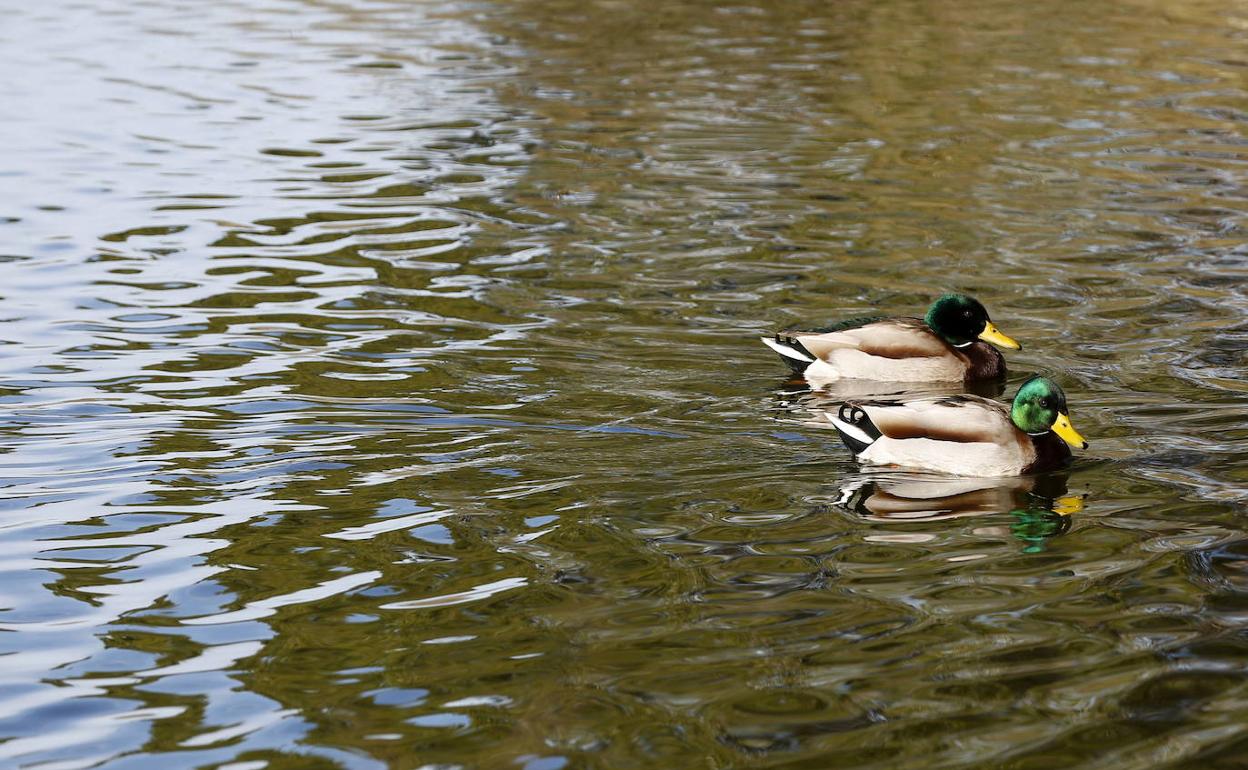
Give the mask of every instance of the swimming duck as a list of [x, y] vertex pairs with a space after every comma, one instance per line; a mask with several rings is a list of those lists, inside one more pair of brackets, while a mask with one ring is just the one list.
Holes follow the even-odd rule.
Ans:
[[1004, 377], [1006, 369], [1003, 355], [986, 342], [1017, 351], [1022, 345], [996, 329], [981, 302], [963, 294], [946, 294], [933, 301], [924, 319], [871, 317], [852, 319], [832, 326], [810, 330], [792, 329], [779, 332], [772, 338], [762, 337], [762, 342], [775, 350], [792, 369], [815, 385], [845, 379], [887, 380], [907, 382], [970, 381]]
[[825, 413], [859, 461], [879, 465], [890, 465], [968, 476], [1007, 476], [1048, 471], [1063, 466], [1072, 455], [1068, 446], [1086, 449], [1087, 443], [1070, 423], [1065, 394], [1056, 383], [1039, 375], [1023, 382], [1010, 407], [996, 401], [970, 395], [879, 401], [845, 402], [835, 414]]

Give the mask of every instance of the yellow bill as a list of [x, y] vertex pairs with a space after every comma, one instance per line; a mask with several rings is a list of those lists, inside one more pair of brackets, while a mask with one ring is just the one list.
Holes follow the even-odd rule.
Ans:
[[1087, 441], [1074, 429], [1067, 414], [1059, 412], [1057, 417], [1050, 428], [1054, 432], [1068, 444], [1073, 447], [1082, 449], [1086, 449], [1088, 445]]
[[1054, 500], [1051, 508], [1054, 512], [1061, 515], [1070, 515], [1078, 513], [1083, 510], [1083, 496], [1079, 495], [1067, 495]]
[[998, 330], [990, 321], [986, 323], [984, 330], [978, 336], [979, 339], [996, 345], [1005, 348], [1015, 350], [1021, 350], [1021, 344]]

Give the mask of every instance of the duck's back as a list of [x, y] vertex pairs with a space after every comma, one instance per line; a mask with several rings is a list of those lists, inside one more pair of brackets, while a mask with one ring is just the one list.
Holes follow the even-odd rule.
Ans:
[[968, 362], [919, 318], [892, 318], [873, 320], [857, 325], [830, 331], [812, 330], [793, 330], [781, 333], [778, 338], [807, 352], [813, 360], [806, 367], [804, 373], [807, 379], [817, 383], [845, 379], [861, 379], [921, 382], [926, 381], [957, 381], [965, 379], [968, 369]]
[[854, 405], [864, 410], [883, 435], [894, 439], [925, 438], [956, 443], [1002, 443], [1014, 439], [1018, 433], [1010, 419], [1008, 406], [999, 402], [974, 395], [956, 395], [890, 401], [868, 402]]

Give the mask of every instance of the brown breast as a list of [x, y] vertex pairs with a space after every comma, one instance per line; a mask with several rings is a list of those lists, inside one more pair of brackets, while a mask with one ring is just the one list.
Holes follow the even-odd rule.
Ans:
[[1004, 356], [993, 345], [980, 341], [976, 341], [965, 348], [955, 349], [969, 364], [966, 380], [978, 380], [995, 379], [1005, 377], [1006, 367]]
[[1041, 473], [1062, 467], [1068, 463], [1072, 455], [1069, 447], [1062, 439], [1052, 432], [1048, 432], [1042, 435], [1030, 437], [1036, 452], [1036, 458], [1030, 465], [1023, 469], [1023, 473]]

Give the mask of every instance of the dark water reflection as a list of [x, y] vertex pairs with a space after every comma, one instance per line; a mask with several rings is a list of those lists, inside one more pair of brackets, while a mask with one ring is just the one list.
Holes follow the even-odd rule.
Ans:
[[[0, 29], [6, 120], [0, 123], [0, 464], [0, 766], [48, 768], [579, 767], [1237, 767], [1247, 747], [1244, 410], [1247, 13], [1236, 3], [684, 3], [545, 0], [451, 4], [285, 0], [186, 6], [157, 2], [10, 8]], [[976, 294], [1026, 350], [1012, 355], [1008, 392], [1035, 370], [1058, 376], [1092, 449], [1061, 477], [955, 489], [858, 471], [830, 432], [808, 421], [819, 396], [794, 388], [756, 336], [782, 324], [875, 312], [920, 312], [934, 292], [953, 286]]]

